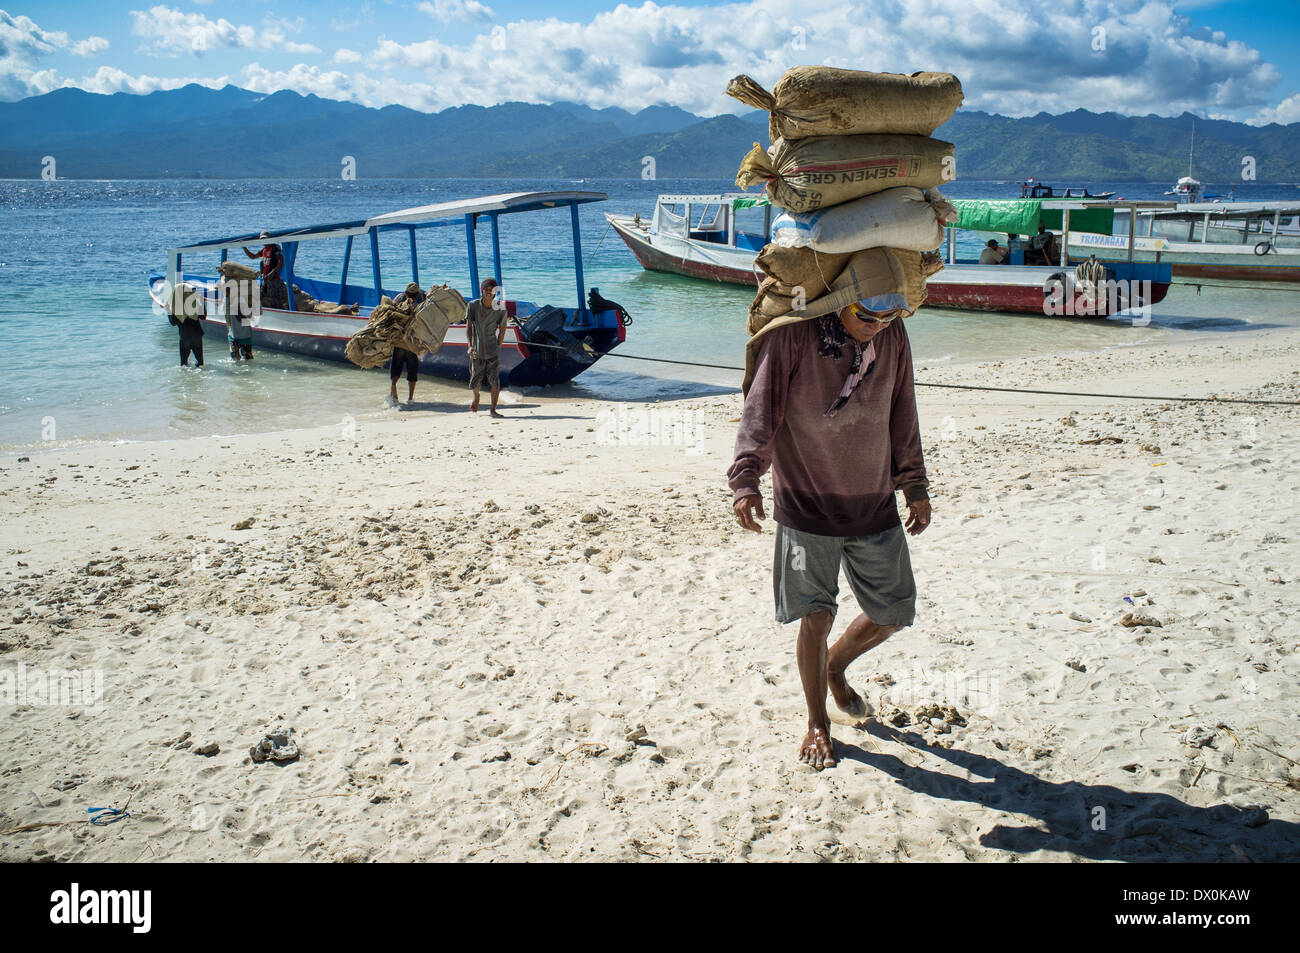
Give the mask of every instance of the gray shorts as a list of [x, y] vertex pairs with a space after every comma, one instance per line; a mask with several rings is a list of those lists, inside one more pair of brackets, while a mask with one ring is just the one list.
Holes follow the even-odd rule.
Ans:
[[489, 358], [471, 358], [471, 372], [469, 385], [471, 389], [480, 389], [484, 387], [490, 389], [499, 387], [499, 353]]
[[906, 627], [912, 624], [915, 613], [916, 591], [904, 529], [901, 525], [876, 534], [853, 537], [820, 536], [777, 524], [773, 577], [777, 620], [782, 623], [792, 622], [821, 609], [837, 610], [838, 575], [842, 567], [861, 610], [877, 625]]

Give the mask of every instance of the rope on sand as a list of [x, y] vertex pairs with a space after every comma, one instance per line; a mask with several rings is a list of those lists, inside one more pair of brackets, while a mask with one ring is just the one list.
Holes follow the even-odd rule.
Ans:
[[[1280, 406], [1300, 406], [1300, 401], [1240, 399], [1212, 397], [1158, 396], [1130, 394], [1112, 394], [1019, 388], [1009, 388], [980, 385], [945, 384], [917, 381], [915, 386], [949, 389], [1008, 393], [1138, 400], [1157, 402], [1211, 403]], [[627, 359], [672, 364], [739, 371], [744, 371], [744, 367], [663, 359], [627, 354], [612, 350], [605, 355]]]
[[1293, 284], [1278, 282], [1256, 283], [1252, 284], [1238, 281], [1224, 281], [1220, 282], [1206, 281], [1174, 281], [1170, 284], [1196, 288], [1199, 296], [1203, 287], [1222, 288], [1237, 290], [1284, 291], [1294, 294], [1296, 289]]

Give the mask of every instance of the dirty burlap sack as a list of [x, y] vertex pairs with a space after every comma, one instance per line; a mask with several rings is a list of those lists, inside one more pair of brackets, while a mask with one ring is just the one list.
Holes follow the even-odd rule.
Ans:
[[300, 289], [297, 285], [293, 285], [294, 301], [295, 310], [302, 312], [310, 312], [328, 314], [343, 314], [354, 315], [359, 312], [359, 305], [355, 303], [351, 304], [342, 304], [319, 301]]
[[252, 266], [227, 260], [218, 264], [217, 269], [225, 278], [244, 280], [249, 279], [257, 279], [260, 275], [260, 270]]
[[788, 248], [768, 243], [756, 256], [755, 264], [766, 276], [790, 286], [802, 286], [810, 299], [820, 296], [843, 270], [852, 254], [821, 253], [810, 248]]
[[465, 318], [468, 303], [458, 291], [446, 283], [429, 289], [425, 302], [416, 311], [409, 331], [410, 337], [418, 341], [425, 352], [435, 353], [440, 349], [449, 326]]
[[416, 344], [408, 340], [407, 331], [414, 317], [414, 306], [408, 302], [401, 305], [394, 304], [393, 300], [384, 295], [371, 313], [366, 326], [351, 337], [345, 348], [345, 356], [353, 363], [364, 368], [376, 367], [387, 361], [395, 346], [418, 352]]
[[823, 136], [792, 140], [777, 140], [769, 150], [757, 143], [741, 163], [734, 183], [743, 190], [754, 184], [764, 184], [769, 200], [775, 205], [799, 213], [836, 205], [900, 185], [926, 190], [954, 177], [953, 144], [917, 135], [866, 134], [849, 136]]
[[746, 394], [753, 379], [765, 335], [780, 327], [833, 313], [857, 301], [865, 301], [874, 311], [899, 313], [901, 318], [913, 314], [926, 300], [926, 279], [944, 267], [938, 254], [879, 247], [860, 251], [848, 256], [819, 255], [810, 249], [781, 249], [769, 256], [767, 265], [782, 268], [782, 274], [810, 276], [817, 282], [821, 281], [819, 268], [838, 258], [845, 259], [840, 270], [824, 289], [815, 296], [808, 294], [806, 288], [770, 276], [763, 281], [749, 310], [746, 329], [750, 337], [746, 349], [745, 373], [742, 389]]
[[425, 302], [417, 307], [410, 299], [398, 305], [385, 295], [372, 312], [366, 326], [351, 337], [345, 349], [345, 356], [353, 363], [364, 368], [376, 367], [387, 361], [396, 346], [420, 355], [437, 351], [441, 346], [448, 326], [464, 318], [467, 302], [455, 289], [445, 284], [430, 289]]
[[820, 66], [798, 66], [787, 70], [770, 94], [749, 76], [741, 74], [730, 81], [726, 93], [750, 106], [770, 112], [769, 130], [771, 142], [817, 136], [842, 136], [872, 133], [888, 133], [927, 136], [949, 119], [964, 100], [960, 81], [950, 73], [917, 72], [910, 75], [851, 70]]

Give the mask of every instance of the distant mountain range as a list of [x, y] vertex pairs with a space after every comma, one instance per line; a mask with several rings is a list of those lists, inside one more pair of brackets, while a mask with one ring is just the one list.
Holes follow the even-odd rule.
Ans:
[[[358, 177], [436, 177], [639, 178], [650, 156], [658, 178], [729, 178], [754, 141], [767, 141], [766, 114], [759, 112], [705, 118], [672, 106], [651, 106], [634, 113], [617, 107], [598, 109], [572, 103], [452, 107], [432, 115], [396, 105], [378, 109], [285, 91], [265, 95], [229, 85], [217, 90], [193, 85], [144, 95], [98, 95], [68, 88], [0, 106], [0, 178], [40, 178], [44, 157], [53, 155], [60, 178], [163, 178], [332, 177], [340, 174], [345, 156], [353, 157]], [[956, 144], [959, 178], [1037, 179], [1055, 182], [1172, 182], [1186, 173], [1193, 117], [1129, 117], [1080, 109], [1066, 114], [1011, 118], [963, 109], [934, 134]], [[1243, 156], [1252, 156], [1258, 182], [1300, 182], [1300, 124], [1255, 127], [1235, 122], [1196, 119], [1195, 175], [1206, 182], [1241, 182]]]

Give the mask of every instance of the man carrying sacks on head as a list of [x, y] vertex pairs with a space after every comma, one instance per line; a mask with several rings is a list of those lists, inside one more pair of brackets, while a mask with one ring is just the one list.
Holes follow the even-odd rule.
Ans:
[[[800, 748], [800, 760], [818, 769], [835, 765], [826, 698], [828, 686], [837, 708], [854, 722], [871, 714], [870, 706], [847, 682], [844, 671], [852, 661], [913, 621], [917, 594], [894, 493], [902, 490], [908, 509], [906, 531], [914, 536], [928, 528], [930, 512], [908, 337], [899, 316], [913, 311], [902, 293], [873, 293], [848, 267], [823, 297], [767, 328], [746, 396], [729, 476], [739, 525], [758, 533], [765, 514], [759, 488], [760, 477], [772, 467], [776, 532], [773, 581], [778, 622], [800, 621], [796, 655], [810, 720]], [[828, 652], [826, 644], [835, 616], [841, 566], [862, 611]]]

